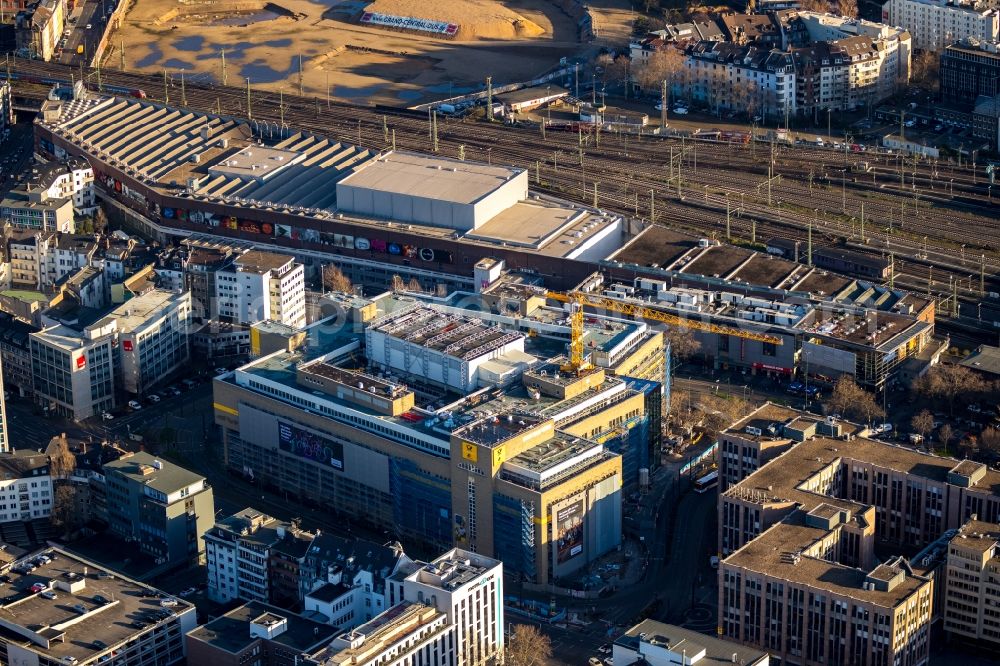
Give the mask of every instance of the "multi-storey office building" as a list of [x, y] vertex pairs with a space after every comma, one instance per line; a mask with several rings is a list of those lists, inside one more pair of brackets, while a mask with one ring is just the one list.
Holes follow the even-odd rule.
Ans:
[[995, 650], [1000, 646], [1000, 524], [971, 519], [955, 532], [948, 544], [946, 557], [945, 590], [943, 608], [945, 631], [961, 640], [976, 642]]
[[724, 484], [719, 503], [719, 546], [725, 558], [720, 565], [720, 618], [726, 636], [767, 649], [791, 663], [925, 663], [934, 584], [941, 584], [918, 565], [897, 557], [877, 565], [874, 554], [876, 542], [886, 549], [915, 550], [936, 540], [945, 530], [957, 528], [974, 514], [994, 521], [1000, 513], [1000, 496], [994, 490], [1000, 476], [980, 464], [943, 458], [864, 438], [865, 431], [857, 426], [767, 404], [720, 435], [720, 476]]
[[91, 328], [80, 331], [65, 325], [56, 325], [31, 334], [32, 383], [36, 402], [46, 410], [77, 420], [85, 419], [113, 409], [116, 404], [115, 383], [117, 350], [114, 345], [113, 327]]
[[[181, 599], [168, 608], [151, 603], [150, 597], [163, 594], [74, 554], [57, 548], [47, 548], [15, 560], [7, 571], [11, 589], [26, 591], [7, 598], [0, 607], [0, 659], [4, 664], [36, 664], [40, 666], [90, 665], [101, 663], [110, 663], [137, 666], [153, 663], [167, 665], [185, 663], [185, 634], [197, 625], [195, 607]], [[29, 590], [32, 584], [43, 580], [56, 598], [46, 598]]]
[[116, 324], [119, 356], [120, 387], [127, 393], [137, 395], [143, 394], [179, 370], [190, 359], [191, 300], [189, 291], [178, 293], [155, 289], [130, 299], [110, 312], [102, 321]]
[[889, 0], [881, 6], [883, 20], [892, 25], [902, 26], [912, 35], [914, 48], [938, 51], [957, 41], [973, 38], [983, 41], [996, 41], [998, 37], [998, 11], [995, 5], [981, 0]]
[[940, 55], [940, 95], [943, 102], [955, 105], [968, 110], [972, 109], [982, 95], [991, 98], [1000, 95], [1000, 42], [967, 39], [946, 46]]
[[177, 293], [154, 289], [136, 296], [87, 326], [53, 325], [31, 334], [32, 381], [36, 401], [45, 408], [76, 420], [82, 420], [111, 410], [118, 403], [118, 390], [140, 395], [175, 372], [188, 360], [191, 313], [189, 292]]
[[107, 487], [108, 519], [112, 531], [123, 538], [137, 541], [141, 550], [155, 558], [160, 565], [176, 565], [200, 562], [205, 552], [204, 534], [213, 526], [215, 512], [212, 488], [203, 477], [171, 463], [156, 459], [144, 451], [122, 457], [104, 466]]

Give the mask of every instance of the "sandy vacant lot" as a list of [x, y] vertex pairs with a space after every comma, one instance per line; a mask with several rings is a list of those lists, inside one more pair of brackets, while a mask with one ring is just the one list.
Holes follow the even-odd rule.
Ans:
[[[298, 91], [300, 60], [304, 93], [323, 97], [329, 85], [333, 98], [363, 103], [411, 104], [482, 88], [485, 76], [492, 75], [496, 84], [530, 78], [555, 66], [561, 57], [576, 54], [590, 45], [578, 43], [575, 23], [548, 0], [335, 0], [219, 0], [212, 1], [136, 0], [111, 44], [124, 43], [128, 67], [148, 71], [186, 72], [188, 79], [209, 78], [222, 81], [224, 52], [226, 81], [232, 86], [249, 77], [253, 86]], [[457, 39], [444, 39], [361, 25], [356, 21], [363, 10], [459, 23], [460, 29]], [[118, 52], [111, 48], [106, 56], [110, 64], [118, 63]], [[596, 4], [617, 4], [624, 0], [597, 0]]]

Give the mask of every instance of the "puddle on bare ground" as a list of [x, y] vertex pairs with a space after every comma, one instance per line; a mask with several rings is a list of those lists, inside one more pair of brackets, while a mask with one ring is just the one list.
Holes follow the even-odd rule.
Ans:
[[136, 66], [140, 68], [150, 67], [158, 63], [162, 59], [163, 54], [159, 47], [154, 42], [149, 45], [150, 52], [145, 56], [136, 62]]
[[229, 15], [211, 20], [206, 25], [219, 26], [249, 26], [254, 24], [273, 20], [279, 18], [280, 14], [269, 10], [261, 10], [256, 12], [244, 13]]
[[340, 98], [347, 98], [351, 99], [363, 97], [369, 97], [379, 92], [384, 88], [384, 84], [378, 84], [369, 86], [352, 88], [350, 87], [337, 86], [335, 89], [336, 96]]
[[199, 52], [203, 49], [205, 38], [201, 35], [191, 35], [175, 40], [173, 44], [174, 48], [180, 51], [195, 52]]

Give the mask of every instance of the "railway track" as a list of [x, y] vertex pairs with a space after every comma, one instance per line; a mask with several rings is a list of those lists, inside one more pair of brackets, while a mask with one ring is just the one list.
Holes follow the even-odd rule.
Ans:
[[[943, 297], [955, 293], [966, 302], [979, 302], [985, 292], [1000, 291], [1000, 206], [989, 184], [968, 165], [919, 160], [884, 153], [837, 151], [805, 146], [724, 143], [648, 135], [603, 132], [583, 135], [438, 117], [436, 149], [441, 154], [527, 168], [533, 188], [611, 210], [684, 231], [720, 237], [759, 242], [775, 235], [805, 241], [812, 232], [814, 244], [844, 244], [865, 255], [894, 258], [896, 286]], [[101, 70], [101, 84], [143, 89], [149, 99], [203, 111], [251, 118], [258, 131], [275, 135], [297, 128], [380, 149], [403, 149], [427, 152], [435, 149], [427, 116], [407, 109], [362, 107], [313, 98], [251, 90], [247, 109], [247, 89], [222, 86], [175, 77]], [[12, 71], [31, 76], [69, 79], [72, 68], [46, 63], [18, 61]], [[98, 88], [96, 71], [86, 72], [89, 87]]]

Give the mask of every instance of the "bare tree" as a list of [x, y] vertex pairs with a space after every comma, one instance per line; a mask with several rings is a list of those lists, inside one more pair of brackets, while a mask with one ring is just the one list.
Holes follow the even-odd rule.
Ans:
[[72, 474], [76, 466], [76, 459], [73, 453], [69, 449], [69, 444], [65, 434], [51, 439], [46, 451], [49, 461], [50, 475], [56, 479], [68, 479]]
[[942, 401], [948, 404], [950, 414], [954, 414], [955, 400], [960, 396], [968, 396], [984, 391], [986, 387], [984, 382], [970, 370], [962, 366], [951, 364], [938, 364], [922, 377], [915, 382], [916, 391], [931, 400]]
[[979, 446], [981, 450], [990, 452], [994, 456], [1000, 454], [1000, 430], [993, 427], [988, 427], [980, 435], [979, 442]]
[[108, 224], [108, 219], [106, 214], [102, 207], [98, 206], [94, 212], [93, 221], [93, 231], [97, 234], [103, 234]]
[[416, 277], [412, 277], [407, 284], [406, 290], [410, 291], [414, 291], [418, 292], [423, 290], [422, 285]]
[[917, 433], [926, 441], [934, 426], [934, 422], [932, 414], [926, 408], [912, 417], [911, 422], [912, 429]]
[[541, 633], [539, 629], [533, 625], [517, 624], [507, 642], [505, 649], [505, 662], [507, 666], [543, 666], [548, 663], [552, 655], [552, 649], [549, 637]]
[[55, 485], [50, 521], [53, 526], [62, 530], [65, 536], [70, 536], [76, 529], [80, 527], [81, 521], [76, 508], [76, 490], [72, 482], [64, 481]]
[[402, 277], [397, 274], [392, 276], [391, 286], [391, 290], [395, 292], [405, 291], [405, 283]]
[[703, 424], [706, 430], [717, 433], [727, 428], [740, 419], [746, 416], [751, 410], [749, 403], [740, 398], [732, 397], [727, 398], [720, 396], [706, 396], [701, 401], [701, 408], [704, 413]]
[[694, 336], [691, 330], [687, 328], [673, 326], [664, 330], [664, 335], [670, 348], [670, 353], [675, 364], [679, 361], [689, 358], [698, 352], [701, 348], [701, 344]]
[[354, 289], [351, 280], [336, 266], [332, 264], [327, 264], [322, 266], [322, 282], [325, 290], [330, 291], [349, 293]]
[[676, 82], [681, 72], [685, 71], [684, 57], [683, 53], [672, 45], [667, 45], [651, 53], [641, 64], [637, 64], [634, 68], [634, 77], [645, 92], [655, 92], [665, 80], [670, 87]]
[[842, 375], [835, 384], [827, 401], [827, 408], [833, 413], [839, 413], [849, 419], [871, 424], [877, 418], [884, 416], [884, 412], [878, 405], [873, 395], [857, 385], [852, 376]]
[[944, 445], [946, 453], [948, 451], [950, 442], [953, 436], [953, 429], [949, 424], [945, 423], [938, 429], [938, 440]]
[[837, 6], [839, 13], [843, 16], [851, 18], [857, 18], [858, 14], [858, 5], [857, 0], [837, 0]]
[[933, 51], [921, 50], [914, 55], [911, 62], [911, 68], [912, 72], [911, 81], [915, 84], [921, 85], [929, 88], [933, 90], [937, 89], [940, 79], [940, 56]]

